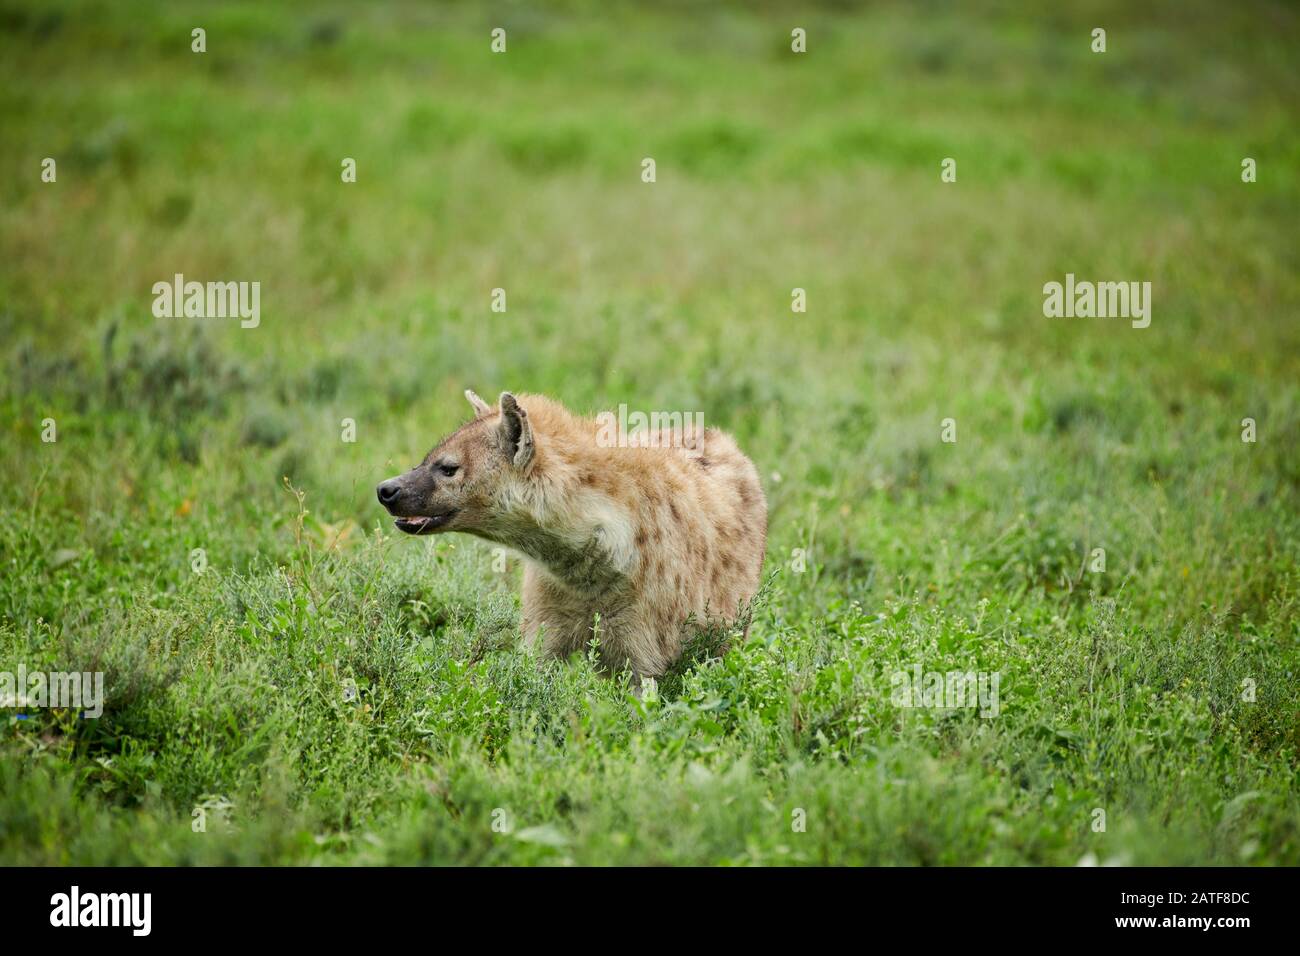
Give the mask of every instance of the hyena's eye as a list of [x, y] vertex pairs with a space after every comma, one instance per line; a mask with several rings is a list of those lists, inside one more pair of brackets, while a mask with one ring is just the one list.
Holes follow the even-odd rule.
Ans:
[[460, 466], [453, 464], [441, 464], [437, 466], [438, 471], [443, 475], [447, 477], [453, 477], [458, 471]]

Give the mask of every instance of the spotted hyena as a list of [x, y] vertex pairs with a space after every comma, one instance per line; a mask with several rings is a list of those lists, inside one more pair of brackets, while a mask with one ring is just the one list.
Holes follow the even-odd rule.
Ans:
[[503, 393], [495, 409], [467, 390], [476, 417], [434, 448], [418, 466], [377, 486], [378, 501], [396, 518], [396, 528], [414, 536], [460, 530], [511, 548], [525, 556], [522, 628], [524, 640], [549, 655], [565, 657], [589, 643], [597, 617], [602, 660], [611, 669], [629, 668], [636, 678], [661, 675], [680, 654], [690, 626], [741, 623], [759, 586], [766, 536], [766, 502], [756, 469], [728, 434], [694, 424], [670, 441], [643, 435], [629, 447], [610, 447], [597, 420], [576, 416], [545, 396]]

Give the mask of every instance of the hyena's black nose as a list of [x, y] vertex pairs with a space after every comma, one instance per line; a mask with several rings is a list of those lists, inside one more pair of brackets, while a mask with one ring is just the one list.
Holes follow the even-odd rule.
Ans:
[[397, 498], [401, 489], [398, 479], [388, 479], [377, 486], [377, 494], [379, 502], [387, 507], [391, 505]]

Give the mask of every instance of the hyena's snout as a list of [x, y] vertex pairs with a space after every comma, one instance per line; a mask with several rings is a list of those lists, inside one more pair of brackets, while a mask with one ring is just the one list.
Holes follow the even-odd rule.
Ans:
[[377, 495], [379, 502], [387, 508], [390, 513], [394, 513], [394, 508], [401, 496], [403, 488], [400, 478], [390, 478], [380, 483], [377, 487]]
[[427, 534], [446, 529], [460, 509], [448, 502], [440, 501], [435, 489], [417, 470], [381, 482], [376, 489], [377, 499], [395, 519], [395, 527], [408, 534]]
[[420, 480], [418, 475], [408, 472], [382, 481], [376, 488], [377, 498], [390, 514], [397, 518], [427, 515], [431, 488], [427, 487], [428, 483]]

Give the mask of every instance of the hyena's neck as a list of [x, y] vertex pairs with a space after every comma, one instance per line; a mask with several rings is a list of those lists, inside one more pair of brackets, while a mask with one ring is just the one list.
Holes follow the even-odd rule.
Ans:
[[518, 551], [542, 566], [558, 581], [578, 593], [591, 597], [618, 591], [624, 586], [632, 563], [630, 519], [605, 499], [601, 501], [564, 501], [545, 509], [517, 507], [500, 514], [478, 531], [483, 537]]

